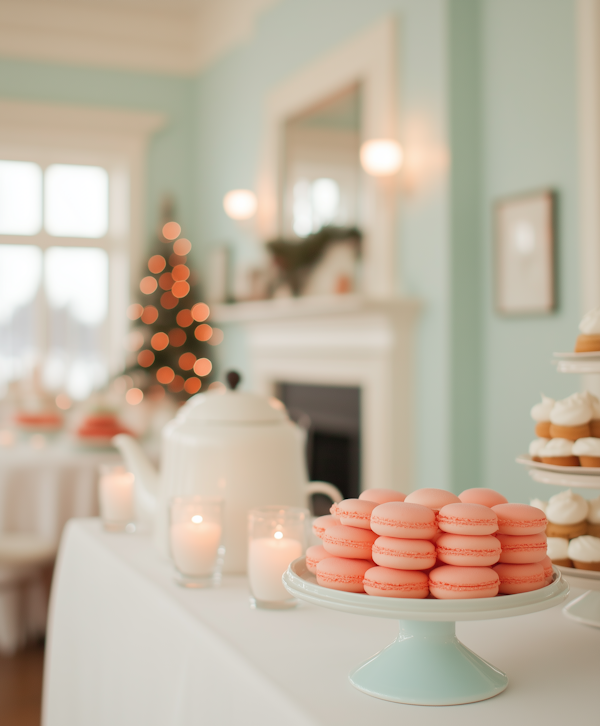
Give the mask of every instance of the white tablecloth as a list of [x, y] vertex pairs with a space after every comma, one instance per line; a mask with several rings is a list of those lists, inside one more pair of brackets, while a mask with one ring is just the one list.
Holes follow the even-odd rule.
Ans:
[[304, 604], [291, 611], [251, 611], [245, 578], [226, 578], [220, 589], [190, 591], [176, 586], [170, 564], [159, 560], [146, 536], [104, 534], [95, 520], [69, 522], [61, 547], [53, 590], [46, 660], [43, 726], [191, 726], [196, 723], [208, 726], [337, 726], [391, 725], [505, 726], [509, 723], [550, 725], [598, 723], [598, 675], [600, 671], [600, 631], [568, 621], [558, 608], [517, 618], [457, 624], [459, 638], [469, 647], [508, 674], [511, 683], [503, 694], [487, 701], [461, 706], [431, 708], [396, 704], [375, 699], [353, 689], [347, 678], [348, 672], [393, 640], [397, 629], [395, 621], [355, 616]]

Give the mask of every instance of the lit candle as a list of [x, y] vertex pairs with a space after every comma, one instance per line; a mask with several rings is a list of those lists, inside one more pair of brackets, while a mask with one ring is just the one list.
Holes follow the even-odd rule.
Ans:
[[171, 524], [171, 551], [176, 567], [182, 574], [197, 577], [211, 575], [215, 567], [221, 535], [221, 526], [215, 522], [205, 521], [201, 515], [196, 514], [191, 517], [190, 521]]
[[302, 555], [302, 543], [295, 539], [284, 537], [282, 531], [276, 531], [272, 537], [251, 539], [249, 543], [248, 574], [252, 593], [257, 600], [276, 602], [291, 598], [282, 583], [282, 576], [291, 562]]
[[115, 472], [102, 475], [100, 479], [99, 492], [101, 514], [104, 521], [111, 522], [121, 522], [125, 523], [132, 522], [134, 518], [134, 475], [128, 472]]

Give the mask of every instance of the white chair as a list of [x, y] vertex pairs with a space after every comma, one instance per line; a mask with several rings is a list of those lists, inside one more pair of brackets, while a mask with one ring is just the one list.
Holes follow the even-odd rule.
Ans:
[[32, 630], [42, 632], [45, 619], [45, 597], [43, 593], [43, 584], [40, 576], [44, 568], [54, 561], [56, 554], [56, 544], [37, 535], [24, 533], [1, 533], [0, 538], [0, 652], [11, 655], [26, 643]]

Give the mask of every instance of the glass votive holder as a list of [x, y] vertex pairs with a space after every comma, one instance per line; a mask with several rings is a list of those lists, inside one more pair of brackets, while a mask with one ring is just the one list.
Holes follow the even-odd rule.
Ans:
[[225, 549], [222, 543], [223, 525], [223, 500], [219, 498], [210, 498], [199, 496], [179, 496], [172, 499], [170, 514], [170, 551], [177, 573], [176, 582], [184, 587], [197, 588], [216, 586], [220, 582]]
[[248, 574], [251, 595], [251, 606], [255, 608], [268, 609], [284, 609], [296, 606], [297, 600], [288, 593], [282, 582], [282, 576], [291, 562], [302, 555], [306, 548], [306, 530], [309, 513], [306, 509], [288, 506], [270, 506], [253, 509], [249, 512]]
[[134, 475], [122, 466], [104, 465], [100, 467], [99, 492], [99, 502], [100, 514], [105, 530], [112, 532], [135, 532], [135, 508]]

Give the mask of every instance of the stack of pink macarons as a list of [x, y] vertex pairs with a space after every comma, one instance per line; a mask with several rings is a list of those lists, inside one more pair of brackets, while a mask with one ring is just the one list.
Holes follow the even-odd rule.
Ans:
[[544, 531], [546, 520], [542, 511], [528, 505], [509, 504], [503, 496], [489, 489], [478, 488], [465, 491], [459, 497], [443, 489], [420, 489], [406, 496], [391, 490], [373, 489], [363, 492], [358, 499], [350, 499], [332, 507], [332, 515], [315, 520], [314, 532], [322, 539], [322, 546], [309, 548], [306, 557], [308, 569], [316, 574], [319, 585], [335, 589], [387, 597], [456, 599], [485, 597], [531, 591], [544, 586], [552, 579], [552, 567], [547, 557]]

